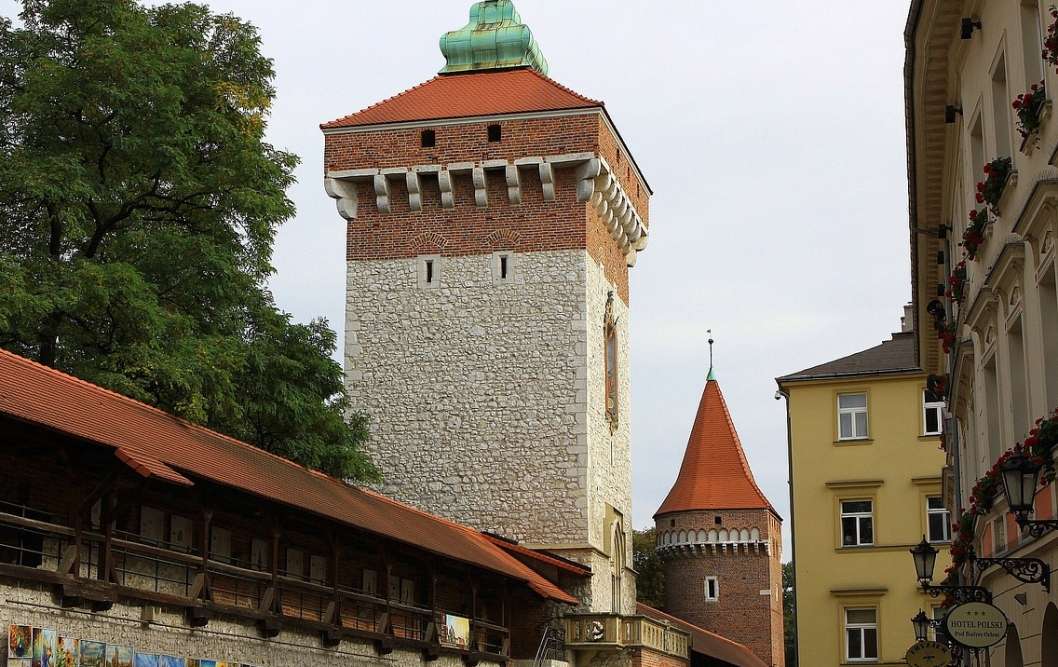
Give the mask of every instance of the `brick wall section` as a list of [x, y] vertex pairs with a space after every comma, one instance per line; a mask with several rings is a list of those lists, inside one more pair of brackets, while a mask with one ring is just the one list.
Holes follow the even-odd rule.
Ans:
[[[585, 249], [603, 266], [623, 301], [628, 304], [628, 269], [623, 256], [589, 204], [576, 202], [576, 181], [573, 168], [556, 169], [556, 202], [544, 202], [536, 167], [521, 168], [522, 204], [510, 205], [502, 171], [488, 171], [488, 207], [476, 207], [470, 174], [453, 174], [455, 209], [443, 209], [436, 175], [422, 175], [423, 211], [410, 211], [406, 184], [400, 179], [389, 179], [391, 212], [383, 215], [377, 208], [371, 183], [359, 183], [358, 217], [347, 224], [347, 260], [411, 258], [425, 253], [452, 256], [490, 253], [500, 249], [521, 252]], [[638, 179], [618, 141], [598, 112], [573, 117], [501, 120], [502, 142], [487, 141], [487, 127], [495, 122], [452, 122], [424, 128], [386, 129], [386, 125], [350, 133], [325, 135], [325, 162], [328, 172], [368, 168], [390, 168], [502, 159], [512, 163], [515, 159], [586, 152], [604, 157], [646, 225], [648, 218], [649, 191]], [[422, 129], [433, 129], [436, 134], [435, 148], [421, 148]]]
[[[741, 545], [705, 549], [694, 555], [682, 550], [662, 549], [666, 570], [666, 612], [704, 629], [745, 645], [769, 665], [782, 666], [784, 661], [781, 573], [781, 524], [769, 510], [742, 509], [738, 510], [712, 510], [666, 514], [657, 518], [658, 533], [672, 530], [747, 529], [758, 528], [761, 541], [771, 544], [771, 556], [762, 549], [756, 552]], [[709, 575], [718, 578], [718, 601], [705, 600], [705, 580]]]

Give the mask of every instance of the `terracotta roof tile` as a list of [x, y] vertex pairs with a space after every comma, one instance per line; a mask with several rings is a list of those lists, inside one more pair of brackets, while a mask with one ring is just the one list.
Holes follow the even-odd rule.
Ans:
[[670, 623], [691, 634], [691, 650], [696, 653], [702, 654], [721, 661], [734, 667], [769, 667], [765, 662], [743, 645], [693, 625], [683, 620], [660, 611], [641, 603], [637, 602], [637, 613], [654, 619], [658, 621]]
[[708, 380], [702, 396], [677, 480], [654, 517], [678, 511], [724, 509], [767, 509], [775, 511], [756, 484], [717, 381]]
[[582, 576], [592, 577], [591, 569], [586, 566], [541, 551], [537, 551], [520, 545], [510, 540], [487, 533], [483, 533], [488, 539], [501, 548], [511, 553], [533, 560]]
[[208, 429], [180, 420], [162, 411], [43, 366], [0, 349], [0, 414], [114, 449], [115, 456], [142, 475], [186, 486], [198, 478], [236, 489], [463, 562], [470, 563], [526, 583], [542, 596], [570, 604], [579, 602], [503, 550], [482, 533], [316, 472]]
[[321, 129], [327, 129], [404, 122], [585, 108], [604, 107], [603, 103], [580, 95], [559, 84], [530, 67], [440, 75], [404, 92], [348, 116], [321, 125]]
[[914, 336], [912, 332], [893, 333], [891, 340], [883, 342], [879, 345], [857, 353], [794, 373], [777, 379], [779, 383], [791, 381], [842, 377], [860, 375], [911, 372], [922, 372], [915, 359]]

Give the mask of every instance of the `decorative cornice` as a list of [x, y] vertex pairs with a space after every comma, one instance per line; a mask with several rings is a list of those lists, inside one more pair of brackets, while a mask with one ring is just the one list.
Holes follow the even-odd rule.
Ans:
[[487, 171], [504, 171], [508, 202], [514, 207], [522, 203], [521, 169], [535, 169], [540, 178], [544, 202], [556, 201], [554, 169], [575, 168], [577, 181], [577, 201], [591, 205], [624, 255], [628, 266], [634, 266], [639, 252], [646, 248], [648, 237], [646, 226], [605, 159], [593, 153], [576, 153], [550, 156], [519, 158], [511, 162], [505, 159], [452, 163], [445, 165], [420, 165], [379, 169], [354, 169], [328, 172], [324, 184], [327, 194], [335, 199], [339, 215], [348, 220], [356, 219], [358, 214], [358, 182], [370, 182], [374, 190], [377, 210], [383, 215], [391, 212], [389, 179], [403, 178], [408, 191], [409, 207], [412, 212], [421, 212], [423, 208], [421, 174], [432, 174], [438, 177], [442, 208], [454, 209], [453, 175], [469, 175], [474, 186], [475, 204], [483, 208], [488, 206]]

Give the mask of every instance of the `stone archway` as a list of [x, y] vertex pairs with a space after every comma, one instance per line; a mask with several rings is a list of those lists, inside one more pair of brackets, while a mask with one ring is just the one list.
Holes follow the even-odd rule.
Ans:
[[1049, 602], [1045, 611], [1043, 623], [1041, 631], [1041, 658], [1040, 667], [1058, 667], [1058, 608], [1053, 602]]
[[1005, 642], [1005, 650], [1004, 667], [1024, 667], [1020, 638], [1016, 625], [1011, 624], [1008, 629]]

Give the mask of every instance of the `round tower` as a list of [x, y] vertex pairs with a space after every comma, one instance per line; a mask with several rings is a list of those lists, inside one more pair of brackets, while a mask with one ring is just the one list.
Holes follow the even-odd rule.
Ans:
[[677, 480], [655, 515], [658, 552], [665, 564], [666, 612], [701, 628], [745, 645], [766, 663], [778, 667], [784, 666], [784, 640], [781, 575], [781, 519], [755, 482], [719, 386], [711, 367]]

